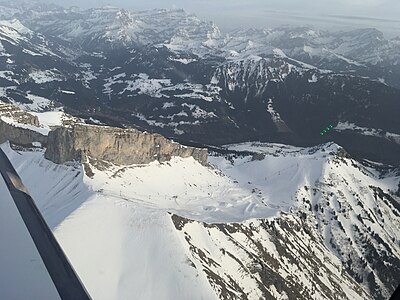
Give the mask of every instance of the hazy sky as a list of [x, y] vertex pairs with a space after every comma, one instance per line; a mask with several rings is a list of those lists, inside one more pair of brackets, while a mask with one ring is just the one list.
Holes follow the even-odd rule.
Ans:
[[[377, 27], [393, 35], [400, 35], [400, 0], [111, 0], [44, 0], [44, 2], [51, 2], [68, 6], [74, 5], [86, 7], [110, 5], [138, 10], [157, 8], [183, 8], [187, 11], [197, 14], [201, 18], [214, 21], [223, 29], [228, 29], [241, 26], [252, 27], [269, 27], [286, 24], [305, 24], [323, 27], [328, 27], [332, 25], [341, 25], [359, 27]], [[348, 18], [350, 16], [357, 18]]]

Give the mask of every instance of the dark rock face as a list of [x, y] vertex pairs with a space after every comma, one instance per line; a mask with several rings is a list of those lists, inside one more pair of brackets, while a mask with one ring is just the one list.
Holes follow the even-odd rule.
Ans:
[[252, 160], [253, 161], [257, 161], [255, 160], [259, 161], [263, 161], [261, 160], [265, 159], [265, 157], [266, 155], [262, 153], [255, 153], [254, 155], [253, 153]]
[[67, 161], [76, 160], [85, 161], [87, 156], [119, 164], [145, 164], [157, 160], [161, 162], [168, 161], [174, 156], [184, 157], [192, 157], [202, 164], [207, 164], [207, 149], [203, 149], [184, 146], [167, 139], [160, 135], [143, 132], [133, 129], [122, 129], [110, 127], [77, 124], [70, 128], [61, 127], [49, 133], [49, 138], [48, 147], [45, 154], [46, 158], [56, 163], [63, 163]]
[[46, 159], [48, 159], [56, 163], [60, 164], [70, 160], [80, 160], [80, 157], [76, 155], [79, 154], [75, 150], [73, 146], [74, 143], [73, 138], [73, 134], [72, 130], [62, 127], [56, 129], [49, 133], [48, 140], [48, 145], [45, 154]]

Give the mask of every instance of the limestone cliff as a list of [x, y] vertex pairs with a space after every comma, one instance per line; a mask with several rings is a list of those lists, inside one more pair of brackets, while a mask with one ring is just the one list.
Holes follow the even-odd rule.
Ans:
[[207, 163], [208, 154], [206, 149], [195, 148], [183, 146], [168, 139], [158, 134], [153, 134], [139, 131], [135, 129], [123, 129], [111, 127], [77, 124], [69, 128], [61, 127], [50, 132], [48, 138], [48, 146], [45, 155], [46, 158], [56, 163], [63, 163], [67, 161], [76, 160], [85, 161], [87, 156], [97, 159], [105, 160], [117, 164], [145, 164], [157, 160], [161, 162], [168, 161], [174, 156], [185, 157], [192, 157], [203, 164]]
[[40, 142], [44, 147], [47, 142], [47, 136], [43, 135], [38, 132], [23, 128], [14, 126], [5, 122], [0, 119], [0, 143], [5, 143], [3, 142], [9, 141], [14, 144], [21, 145], [30, 145], [34, 142]]
[[47, 141], [47, 136], [39, 132], [32, 130], [32, 128], [39, 127], [39, 121], [38, 117], [34, 115], [24, 111], [17, 107], [13, 105], [6, 103], [0, 102], [0, 143], [3, 143], [9, 140], [12, 144], [28, 146], [31, 146], [33, 142], [39, 142], [43, 145], [46, 145]]

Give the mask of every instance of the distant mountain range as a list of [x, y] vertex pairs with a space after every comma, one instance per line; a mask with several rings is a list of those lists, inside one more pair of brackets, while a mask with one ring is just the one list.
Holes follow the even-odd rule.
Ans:
[[[205, 144], [222, 144], [252, 140], [282, 142], [300, 145], [313, 145], [333, 140], [344, 146], [354, 155], [397, 165], [400, 164], [399, 155], [400, 121], [397, 113], [400, 109], [400, 59], [398, 39], [387, 40], [378, 30], [370, 29], [336, 32], [316, 31], [309, 28], [279, 28], [271, 30], [239, 30], [223, 35], [213, 23], [203, 21], [181, 10], [159, 10], [136, 12], [112, 7], [84, 10], [75, 8], [65, 9], [52, 5], [2, 4], [0, 14], [5, 20], [0, 24], [1, 60], [1, 96], [4, 101], [24, 103], [28, 105], [40, 97], [42, 110], [49, 106], [64, 106], [68, 112], [85, 119], [93, 118], [102, 123], [120, 126], [134, 126], [163, 134], [181, 141]], [[322, 138], [318, 132], [330, 124], [336, 128], [331, 135]]]
[[[90, 117], [102, 123], [120, 126], [134, 126], [163, 134], [181, 141], [205, 144], [221, 144], [251, 140], [283, 142], [299, 145], [313, 145], [331, 140], [340, 143], [356, 156], [398, 165], [400, 123], [397, 113], [400, 108], [400, 74], [399, 53], [400, 39], [387, 40], [378, 30], [368, 29], [339, 32], [316, 31], [309, 28], [279, 28], [271, 30], [238, 30], [223, 35], [213, 23], [203, 21], [181, 10], [159, 10], [136, 12], [110, 7], [85, 10], [75, 8], [65, 9], [52, 5], [2, 4], [0, 9], [3, 20], [0, 26], [1, 58], [1, 96], [4, 101], [29, 104], [40, 96], [42, 109], [48, 106], [64, 106], [69, 113], [86, 119]], [[319, 131], [330, 124], [337, 128], [332, 135], [321, 138]]]

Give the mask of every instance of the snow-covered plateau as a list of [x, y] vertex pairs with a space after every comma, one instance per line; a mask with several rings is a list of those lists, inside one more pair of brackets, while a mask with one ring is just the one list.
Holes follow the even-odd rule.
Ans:
[[92, 170], [90, 177], [86, 175], [82, 165], [75, 163], [57, 165], [45, 159], [42, 151], [14, 151], [7, 142], [1, 146], [13, 164], [93, 299], [127, 299], [134, 295], [139, 299], [273, 299], [352, 299], [387, 298], [395, 285], [400, 266], [400, 238], [399, 199], [395, 194], [400, 177], [392, 170], [376, 171], [377, 166], [369, 163], [364, 165], [348, 157], [342, 148], [334, 144], [328, 144], [313, 148], [299, 148], [277, 144], [250, 143], [227, 146], [225, 150], [233, 150], [231, 154], [211, 154], [209, 166], [203, 166], [191, 158], [174, 158], [169, 162], [126, 166], [90, 159], [85, 167]]

